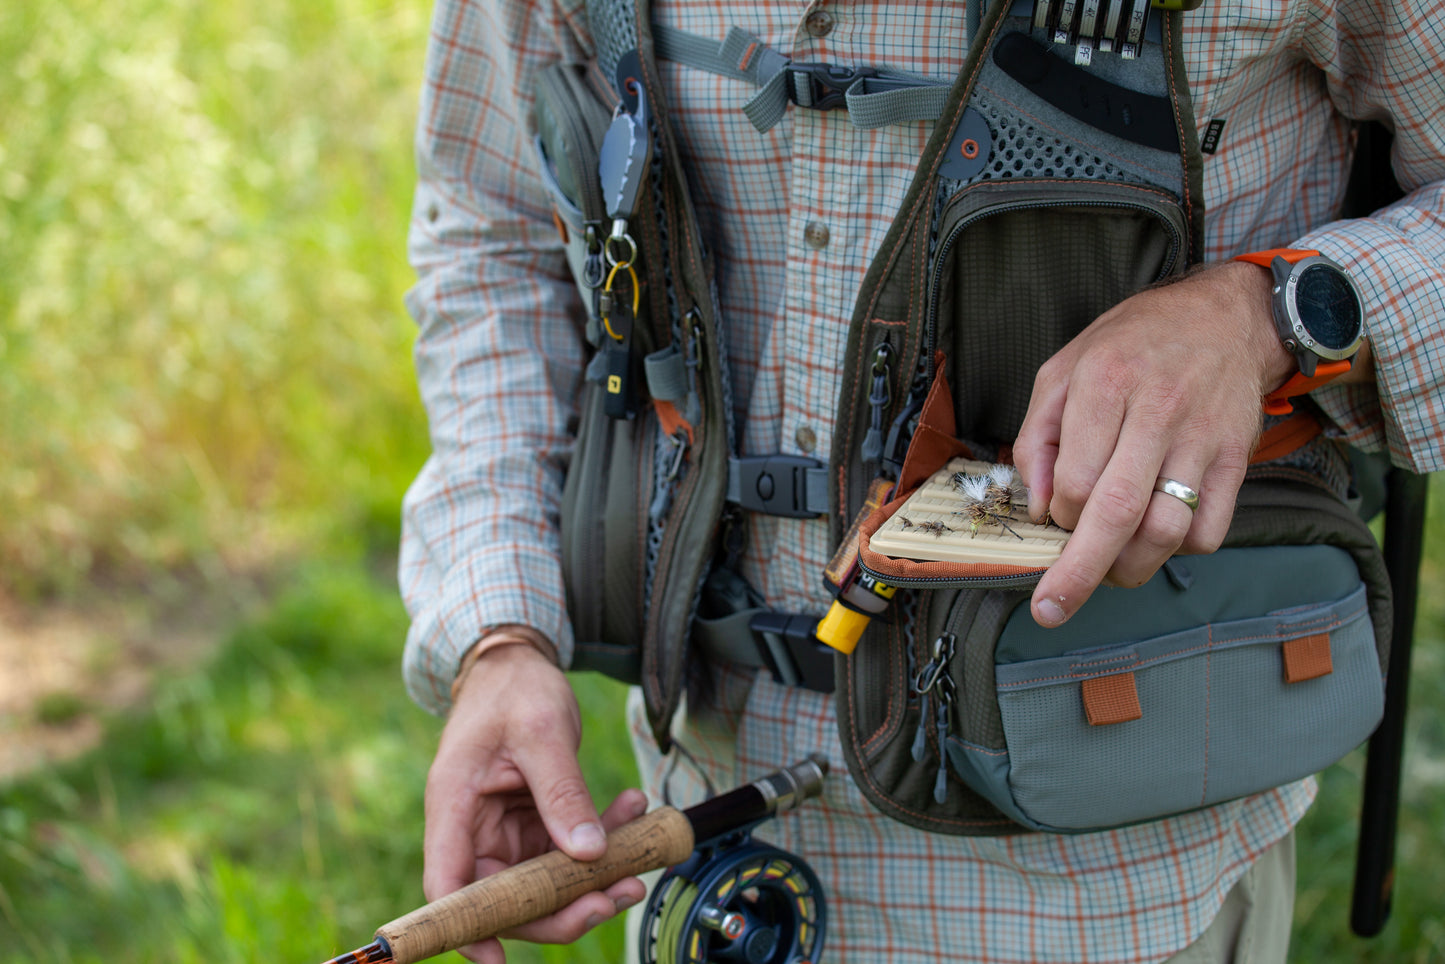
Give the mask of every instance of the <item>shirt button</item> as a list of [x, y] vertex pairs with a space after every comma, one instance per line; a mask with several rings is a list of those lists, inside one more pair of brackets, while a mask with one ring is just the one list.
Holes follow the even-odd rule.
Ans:
[[811, 453], [816, 446], [817, 440], [814, 430], [805, 425], [799, 427], [795, 434], [795, 441], [798, 448], [805, 453]]
[[806, 15], [805, 26], [807, 31], [813, 38], [822, 38], [831, 33], [835, 25], [835, 19], [830, 13], [822, 9], [815, 9]]
[[830, 236], [829, 228], [823, 223], [818, 221], [812, 221], [805, 227], [804, 238], [807, 244], [814, 249], [820, 250], [827, 246]]
[[434, 201], [427, 206], [426, 213], [426, 218], [428, 222], [436, 222], [439, 216], [439, 210], [438, 206]]

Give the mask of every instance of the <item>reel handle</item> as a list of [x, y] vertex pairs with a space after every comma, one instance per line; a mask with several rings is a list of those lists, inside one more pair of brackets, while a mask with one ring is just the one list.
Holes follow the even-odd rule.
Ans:
[[553, 913], [585, 894], [606, 887], [626, 877], [680, 863], [694, 852], [694, 833], [687, 816], [672, 807], [660, 807], [610, 833], [606, 855], [595, 861], [579, 862], [558, 849], [488, 876], [380, 927], [375, 934], [389, 946], [395, 964], [410, 964], [493, 936], [508, 929]]

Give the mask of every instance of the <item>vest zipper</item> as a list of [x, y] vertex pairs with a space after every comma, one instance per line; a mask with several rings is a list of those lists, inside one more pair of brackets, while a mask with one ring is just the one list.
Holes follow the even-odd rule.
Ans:
[[[567, 581], [576, 597], [575, 608], [578, 638], [600, 637], [604, 620], [599, 574], [606, 561], [606, 545], [605, 520], [585, 519], [576, 527], [575, 548], [568, 565]], [[583, 423], [598, 433], [610, 433], [610, 427], [599, 411], [602, 405], [601, 391], [586, 396], [588, 400], [583, 413]], [[609, 458], [611, 446], [609, 437], [606, 451]], [[604, 424], [596, 424], [600, 417]]]
[[[558, 112], [555, 116], [566, 125], [569, 145], [578, 152], [578, 163], [576, 167], [582, 174], [578, 186], [583, 196], [580, 200], [580, 205], [588, 221], [599, 221], [605, 214], [605, 203], [598, 173], [599, 154], [594, 144], [594, 138], [586, 123], [580, 119], [588, 109], [570, 80], [552, 72], [544, 72], [541, 76], [544, 83], [560, 88], [557, 93], [574, 105], [574, 110]], [[575, 83], [586, 84], [585, 80], [578, 78]]]
[[912, 577], [893, 575], [873, 569], [860, 559], [858, 564], [861, 570], [885, 584], [897, 587], [920, 588], [982, 588], [1015, 589], [1030, 588], [1038, 582], [1046, 568], [1040, 568], [1006, 576], [946, 576]]

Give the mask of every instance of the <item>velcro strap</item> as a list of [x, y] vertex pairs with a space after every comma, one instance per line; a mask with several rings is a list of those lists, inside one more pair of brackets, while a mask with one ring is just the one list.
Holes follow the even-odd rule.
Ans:
[[806, 456], [774, 454], [730, 458], [728, 464], [728, 483], [725, 496], [727, 500], [749, 510], [777, 516], [803, 518], [826, 514], [828, 510], [828, 470], [825, 464]]

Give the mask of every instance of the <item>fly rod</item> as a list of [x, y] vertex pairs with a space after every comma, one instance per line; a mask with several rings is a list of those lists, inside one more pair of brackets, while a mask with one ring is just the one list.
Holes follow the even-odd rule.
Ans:
[[626, 877], [682, 863], [702, 844], [742, 832], [765, 819], [795, 808], [804, 800], [819, 795], [828, 767], [825, 759], [816, 755], [683, 811], [663, 806], [609, 833], [606, 853], [596, 861], [577, 861], [558, 849], [481, 879], [378, 928], [373, 943], [329, 960], [326, 964], [409, 964], [495, 936], [509, 929], [553, 913], [584, 894], [604, 888]]

